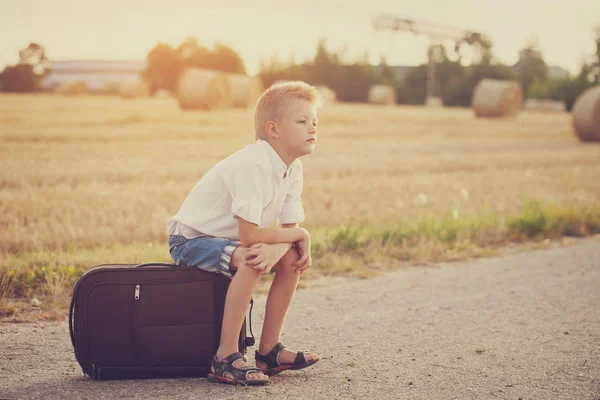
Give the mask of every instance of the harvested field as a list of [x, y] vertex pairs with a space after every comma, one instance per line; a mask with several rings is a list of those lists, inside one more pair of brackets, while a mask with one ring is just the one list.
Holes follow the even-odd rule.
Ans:
[[[203, 173], [222, 158], [254, 140], [252, 110], [181, 111], [175, 98], [123, 100], [117, 97], [85, 97], [1, 95], [0, 106], [0, 268], [16, 269], [48, 265], [73, 265], [82, 269], [102, 262], [168, 259], [166, 223]], [[377, 230], [396, 229], [424, 218], [459, 218], [494, 213], [499, 231], [505, 224], [503, 219], [520, 212], [528, 199], [574, 208], [598, 208], [600, 191], [600, 145], [580, 142], [572, 131], [570, 114], [521, 111], [516, 118], [504, 120], [475, 119], [472, 110], [339, 103], [330, 105], [319, 111], [319, 136], [316, 153], [303, 159], [305, 179], [303, 198], [307, 217], [304, 226], [313, 232], [316, 243], [330, 231], [349, 225]], [[350, 245], [335, 244], [337, 262], [323, 252], [322, 265], [338, 265], [335, 274], [353, 271], [352, 257], [343, 251], [357, 249], [352, 232], [344, 231], [342, 236]], [[435, 253], [429, 245], [419, 242], [418, 255], [403, 255], [404, 259], [448, 259], [444, 254], [451, 250], [453, 259], [463, 254], [452, 249]], [[400, 260], [398, 253], [388, 252], [391, 259]], [[574, 215], [576, 225], [586, 216]], [[600, 216], [591, 230], [600, 229]]]
[[[173, 99], [148, 99], [132, 101], [98, 97], [68, 98], [57, 96], [5, 96], [0, 96], [0, 201], [1, 215], [0, 251], [12, 253], [45, 249], [83, 248], [140, 242], [165, 243], [165, 220], [177, 210], [181, 202], [201, 175], [219, 160], [253, 140], [251, 111], [234, 109], [210, 112], [181, 111]], [[573, 204], [597, 204], [600, 191], [600, 145], [580, 143], [571, 130], [570, 117], [567, 113], [547, 114], [522, 112], [515, 120], [476, 120], [469, 109], [429, 109], [417, 107], [382, 107], [354, 104], [335, 104], [320, 110], [319, 140], [315, 154], [304, 158], [305, 183], [304, 198], [308, 229], [333, 228], [350, 223], [376, 226], [394, 224], [424, 215], [440, 215], [455, 210], [462, 215], [485, 209], [504, 213], [519, 210], [526, 199]]]

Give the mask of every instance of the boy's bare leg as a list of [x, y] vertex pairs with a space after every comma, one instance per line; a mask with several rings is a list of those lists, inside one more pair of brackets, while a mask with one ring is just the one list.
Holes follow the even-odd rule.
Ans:
[[[217, 351], [217, 359], [220, 360], [234, 353], [239, 351], [238, 342], [240, 332], [252, 294], [261, 276], [259, 272], [247, 267], [243, 267], [245, 259], [246, 248], [239, 246], [233, 253], [230, 268], [238, 270], [233, 277], [226, 296], [220, 342], [220, 346]], [[248, 374], [248, 379], [269, 379], [262, 372]], [[233, 365], [239, 368], [245, 367], [246, 363], [242, 360], [237, 360]]]
[[[274, 267], [276, 274], [269, 291], [266, 305], [265, 316], [258, 353], [265, 355], [279, 342], [280, 335], [287, 311], [294, 295], [299, 280], [300, 274], [294, 270], [293, 263], [300, 259], [298, 252], [295, 248], [291, 248], [280, 260]], [[286, 348], [280, 354], [279, 361], [283, 364], [293, 363], [297, 353]], [[314, 357], [312, 353], [305, 352], [306, 361], [311, 361]]]

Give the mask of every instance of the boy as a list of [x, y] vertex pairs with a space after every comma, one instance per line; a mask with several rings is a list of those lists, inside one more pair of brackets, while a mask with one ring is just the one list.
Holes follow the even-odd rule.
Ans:
[[[310, 252], [310, 235], [297, 224], [305, 220], [301, 197], [303, 183], [302, 166], [298, 158], [313, 153], [316, 142], [317, 109], [321, 104], [321, 97], [315, 88], [303, 82], [287, 82], [272, 86], [261, 95], [255, 107], [255, 129], [257, 142], [247, 146], [221, 161], [205, 174], [188, 195], [177, 214], [168, 220], [169, 244], [170, 252], [176, 264], [182, 266], [194, 266], [209, 271], [226, 275], [232, 279], [226, 297], [219, 349], [212, 361], [208, 379], [213, 382], [256, 385], [268, 383], [268, 377], [288, 369], [299, 369], [307, 367], [319, 361], [317, 354], [289, 351], [279, 340], [282, 326], [300, 276], [312, 263]], [[263, 328], [259, 347], [255, 354], [257, 368], [249, 368], [237, 347], [239, 333], [253, 292], [261, 276], [273, 272], [275, 276], [268, 295]], [[269, 228], [277, 218], [281, 227]]]

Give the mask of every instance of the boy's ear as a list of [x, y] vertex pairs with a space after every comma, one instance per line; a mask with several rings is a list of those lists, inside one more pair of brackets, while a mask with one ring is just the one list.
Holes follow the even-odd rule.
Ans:
[[280, 136], [278, 131], [277, 130], [276, 123], [273, 121], [268, 121], [266, 125], [266, 131], [268, 135], [274, 138], [279, 138]]

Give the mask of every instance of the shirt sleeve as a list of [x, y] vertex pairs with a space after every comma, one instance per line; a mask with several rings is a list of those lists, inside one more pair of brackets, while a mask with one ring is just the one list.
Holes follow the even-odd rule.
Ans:
[[230, 190], [232, 197], [232, 202], [231, 211], [233, 216], [241, 218], [256, 225], [260, 225], [262, 216], [264, 192], [267, 186], [267, 180], [268, 174], [266, 174], [262, 167], [258, 165], [249, 165], [236, 169], [232, 174], [230, 182]]
[[299, 161], [291, 176], [292, 181], [281, 212], [279, 216], [279, 224], [286, 224], [299, 223], [304, 221], [305, 217], [301, 196], [303, 187], [303, 178], [302, 165]]

